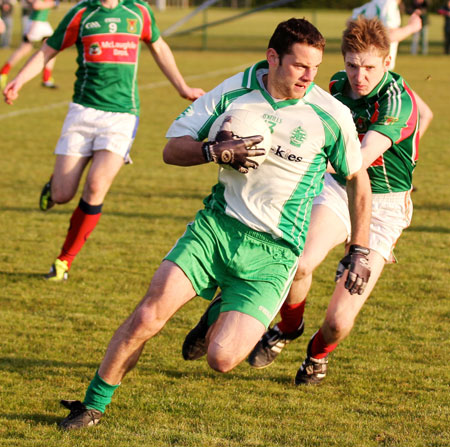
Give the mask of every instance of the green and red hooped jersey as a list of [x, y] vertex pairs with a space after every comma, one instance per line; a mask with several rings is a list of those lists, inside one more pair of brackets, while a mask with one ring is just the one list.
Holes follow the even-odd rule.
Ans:
[[47, 40], [47, 44], [54, 49], [60, 51], [74, 44], [78, 50], [76, 79], [74, 89], [73, 101], [84, 106], [106, 111], [128, 113], [139, 115], [139, 99], [137, 85], [138, 62], [140, 51], [140, 40], [147, 42], [155, 42], [160, 36], [160, 31], [156, 25], [153, 13], [148, 4], [141, 0], [121, 0], [115, 9], [104, 8], [99, 0], [82, 0], [67, 13], [52, 36]]
[[[341, 71], [332, 76], [329, 87], [332, 95], [337, 99], [350, 108], [361, 142], [368, 130], [374, 130], [388, 137], [392, 142], [392, 146], [377, 159], [372, 164], [368, 169], [373, 194], [380, 194], [407, 191], [412, 188], [412, 174], [418, 158], [418, 152], [419, 134], [418, 129], [419, 121], [417, 105], [412, 90], [401, 76], [392, 72], [386, 72], [379, 84], [374, 88], [370, 94], [356, 100], [351, 98], [345, 93], [349, 87], [346, 71]], [[335, 179], [345, 185], [345, 179], [334, 174]]]

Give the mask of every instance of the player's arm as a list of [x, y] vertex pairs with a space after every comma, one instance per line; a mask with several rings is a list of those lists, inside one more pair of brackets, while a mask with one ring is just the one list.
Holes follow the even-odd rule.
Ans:
[[421, 139], [429, 126], [433, 118], [433, 113], [429, 106], [425, 103], [419, 95], [414, 91], [413, 92], [418, 107], [419, 115], [419, 134]]
[[352, 175], [346, 177], [347, 181], [346, 189], [347, 191], [349, 211], [352, 230], [348, 253], [344, 257], [339, 263], [336, 273], [335, 281], [338, 282], [343, 276], [345, 271], [348, 269], [348, 273], [345, 283], [345, 288], [349, 290], [350, 294], [362, 294], [368, 282], [371, 272], [367, 257], [370, 251], [368, 248], [369, 242], [369, 234], [372, 204], [372, 198], [370, 181], [366, 170], [363, 166], [359, 171]]
[[413, 34], [421, 30], [422, 26], [422, 22], [419, 13], [415, 12], [410, 16], [408, 23], [405, 26], [397, 28], [392, 28], [388, 29], [389, 38], [391, 42], [399, 42], [403, 40]]
[[227, 127], [230, 123], [224, 123], [221, 129], [218, 133], [215, 141], [207, 142], [199, 142], [189, 136], [171, 138], [166, 145], [163, 152], [163, 159], [165, 163], [180, 166], [192, 166], [211, 162], [229, 165], [233, 168], [242, 173], [247, 173], [250, 168], [257, 168], [258, 164], [247, 158], [265, 154], [265, 149], [252, 149], [253, 146], [262, 141], [263, 136], [253, 136], [245, 138], [234, 139], [231, 131], [228, 131]]
[[174, 56], [168, 44], [160, 37], [156, 41], [147, 43], [147, 44], [154, 59], [161, 70], [182, 97], [193, 101], [201, 96], [205, 93], [201, 88], [193, 88], [187, 85], [176, 64]]
[[3, 92], [5, 101], [6, 103], [11, 105], [17, 98], [19, 92], [23, 85], [40, 73], [49, 60], [57, 55], [58, 51], [54, 49], [45, 43], [44, 43], [40, 50], [33, 54], [13, 80], [7, 84]]
[[36, 0], [32, 2], [32, 8], [35, 10], [43, 10], [52, 8], [56, 6], [57, 6], [57, 2], [53, 0]]
[[366, 169], [371, 166], [373, 162], [377, 159], [387, 150], [392, 146], [392, 142], [390, 138], [374, 130], [369, 130], [365, 135], [361, 143], [361, 150], [363, 158], [363, 168]]

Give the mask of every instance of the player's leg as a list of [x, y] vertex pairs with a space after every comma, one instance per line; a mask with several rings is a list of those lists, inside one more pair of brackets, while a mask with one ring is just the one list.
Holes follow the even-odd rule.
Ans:
[[125, 376], [137, 363], [146, 342], [159, 332], [176, 311], [197, 294], [190, 281], [182, 270], [173, 262], [164, 260], [154, 275], [147, 293], [132, 313], [116, 331], [112, 337], [98, 371], [88, 387], [83, 403], [76, 401], [64, 401], [63, 405], [71, 410], [71, 414], [59, 424], [62, 429], [74, 429], [96, 424], [104, 412], [106, 407], [110, 402], [114, 392]]
[[231, 311], [221, 313], [217, 321], [212, 325], [207, 337], [208, 350], [207, 351], [207, 360], [210, 367], [219, 372], [228, 372], [244, 360], [263, 334], [265, 327], [262, 322], [250, 315], [235, 311]]
[[75, 258], [100, 220], [103, 202], [106, 195], [115, 177], [124, 163], [123, 158], [117, 154], [104, 150], [94, 152], [85, 183], [82, 196], [78, 205], [71, 217], [69, 230], [58, 258], [58, 264], [63, 263], [67, 266], [66, 273], [70, 268]]
[[385, 258], [375, 251], [372, 251], [368, 256], [371, 269], [371, 275], [367, 285], [362, 295], [355, 294], [351, 295], [349, 291], [345, 288], [345, 278], [342, 278], [336, 286], [327, 310], [325, 319], [320, 329], [314, 334], [309, 343], [307, 349], [307, 355], [305, 360], [297, 373], [295, 380], [296, 384], [316, 384], [321, 382], [325, 377], [327, 372], [328, 356], [338, 345], [338, 344], [348, 336], [352, 329], [357, 316], [373, 289], [381, 274], [385, 264]]
[[7, 83], [9, 73], [12, 68], [25, 56], [32, 51], [33, 47], [31, 43], [25, 40], [11, 55], [5, 64], [1, 67], [0, 72], [0, 89], [3, 90]]
[[325, 258], [331, 249], [346, 240], [349, 231], [348, 227], [331, 207], [321, 204], [313, 205], [310, 224], [303, 253], [299, 260], [297, 271], [286, 300], [280, 310], [281, 320], [265, 333], [252, 351], [248, 359], [250, 365], [257, 368], [262, 368], [270, 365], [288, 343], [302, 335], [304, 327], [303, 317], [307, 294], [311, 286], [313, 271]]
[[45, 87], [53, 89], [57, 88], [53, 76], [53, 72], [55, 64], [56, 58], [52, 58], [44, 67], [42, 74], [42, 86]]
[[79, 156], [90, 157], [92, 161], [87, 174], [85, 183], [80, 201], [71, 218], [68, 232], [60, 254], [46, 279], [60, 281], [65, 279], [73, 261], [96, 226], [100, 218], [104, 199], [120, 169], [129, 158], [129, 152], [136, 133], [138, 120], [136, 116], [125, 113], [106, 112], [86, 107], [71, 103], [56, 150], [56, 154], [75, 154]]

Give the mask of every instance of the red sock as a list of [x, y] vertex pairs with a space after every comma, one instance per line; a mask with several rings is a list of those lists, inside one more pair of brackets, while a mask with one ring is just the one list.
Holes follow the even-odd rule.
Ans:
[[79, 205], [75, 210], [70, 221], [70, 226], [62, 249], [58, 259], [67, 261], [69, 269], [75, 257], [81, 249], [89, 236], [97, 224], [100, 218], [102, 205], [93, 206], [88, 204], [81, 199]]
[[296, 332], [302, 322], [306, 300], [305, 300], [300, 303], [290, 304], [285, 302], [282, 306], [280, 310], [281, 317], [281, 321], [277, 325], [281, 332], [286, 333], [291, 333]]
[[43, 73], [43, 82], [46, 82], [50, 80], [52, 74], [52, 70], [47, 68], [44, 68]]
[[9, 74], [9, 73], [11, 69], [11, 65], [9, 63], [5, 63], [3, 67], [1, 68], [0, 73], [1, 74]]
[[338, 343], [329, 345], [325, 343], [321, 330], [321, 329], [313, 336], [311, 345], [310, 346], [310, 352], [307, 354], [317, 359], [321, 359], [325, 357], [335, 349], [338, 345]]

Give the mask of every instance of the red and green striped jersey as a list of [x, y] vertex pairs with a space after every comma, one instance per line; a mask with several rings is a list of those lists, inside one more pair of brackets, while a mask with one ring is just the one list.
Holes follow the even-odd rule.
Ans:
[[[377, 194], [406, 191], [411, 189], [412, 183], [412, 174], [418, 158], [418, 126], [419, 122], [417, 105], [412, 90], [401, 76], [392, 72], [386, 72], [379, 84], [374, 88], [370, 94], [355, 100], [349, 97], [346, 93], [349, 88], [348, 79], [345, 71], [340, 71], [331, 78], [330, 85], [330, 91], [334, 97], [350, 108], [361, 141], [369, 130], [377, 131], [392, 140], [392, 146], [379, 157], [368, 169], [373, 194]], [[345, 179], [337, 175], [333, 175], [341, 184], [345, 184]]]
[[60, 51], [72, 45], [76, 45], [78, 52], [77, 62], [79, 67], [76, 73], [73, 101], [84, 106], [106, 111], [139, 114], [139, 99], [137, 85], [138, 62], [140, 50], [140, 41], [153, 42], [159, 38], [160, 32], [156, 25], [152, 11], [146, 2], [139, 0], [122, 0], [114, 10], [103, 7], [99, 0], [82, 0], [67, 13], [52, 36], [47, 40], [47, 44], [56, 50]]

